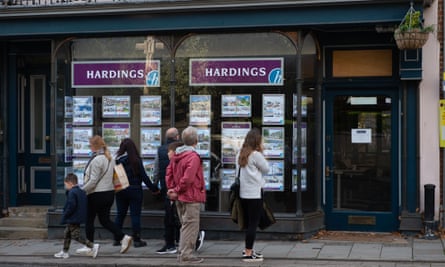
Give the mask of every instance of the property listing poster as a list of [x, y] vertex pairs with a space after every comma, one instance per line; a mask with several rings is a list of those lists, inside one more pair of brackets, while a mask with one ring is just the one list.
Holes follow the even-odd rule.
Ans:
[[157, 148], [162, 145], [161, 144], [161, 128], [157, 128], [145, 127], [141, 129], [141, 153], [142, 157], [155, 157], [157, 152]]
[[210, 125], [211, 123], [211, 96], [209, 95], [190, 95], [190, 124], [193, 125]]
[[73, 98], [70, 96], [65, 96], [64, 100], [65, 100], [64, 106], [65, 112], [65, 118], [72, 118], [73, 116]]
[[[292, 191], [295, 192], [297, 191], [298, 187], [297, 180], [298, 182], [298, 173], [297, 169], [293, 169], [292, 172]], [[306, 169], [302, 168], [301, 171], [302, 175], [301, 176], [301, 189], [302, 191], [306, 191], [307, 187], [307, 180]]]
[[73, 97], [73, 125], [93, 125], [93, 97], [91, 96], [77, 96]]
[[[307, 107], [308, 97], [304, 96], [301, 96], [301, 103], [302, 117], [306, 117], [307, 115]], [[296, 117], [298, 113], [297, 96], [295, 93], [293, 96], [293, 116]]]
[[162, 108], [161, 110], [162, 101], [161, 96], [151, 95], [149, 96], [141, 96], [140, 99], [141, 121], [141, 125], [161, 125], [162, 113], [161, 115]]
[[285, 99], [284, 94], [263, 94], [263, 116], [262, 120], [264, 125], [284, 125], [285, 109]]
[[[145, 171], [152, 182], [154, 181], [154, 159], [143, 159], [143, 164]], [[142, 184], [143, 188], [147, 188], [143, 181]], [[160, 184], [157, 184], [158, 188], [160, 189]]]
[[73, 160], [73, 165], [72, 170], [74, 174], [78, 177], [78, 183], [79, 185], [83, 185], [84, 183], [84, 175], [85, 169], [89, 160], [89, 158], [81, 158], [77, 159], [77, 158]]
[[[301, 126], [301, 136], [302, 134], [301, 141], [301, 163], [305, 164], [307, 161], [307, 123], [302, 121]], [[292, 160], [293, 164], [297, 164], [298, 160], [298, 155], [297, 136], [298, 138], [297, 131], [297, 122], [294, 122], [293, 125], [293, 150], [292, 148], [293, 154], [293, 158]]]
[[251, 122], [222, 122], [221, 131], [221, 155], [223, 164], [234, 164], [236, 160], [236, 155], [241, 147], [244, 141], [245, 136], [251, 128]]
[[211, 176], [210, 167], [210, 160], [203, 160], [202, 163], [203, 170], [203, 174], [205, 182], [205, 187], [208, 192], [210, 189], [210, 174]]
[[91, 150], [89, 144], [89, 140], [93, 135], [93, 129], [90, 127], [73, 127], [72, 129], [73, 141], [73, 156], [76, 157], [89, 157], [91, 154]]
[[233, 183], [235, 179], [235, 175], [236, 169], [222, 168], [220, 169], [221, 185], [221, 191], [230, 191], [230, 188]]
[[198, 139], [198, 143], [196, 147], [195, 148], [196, 152], [202, 157], [206, 158], [210, 157], [211, 150], [210, 147], [210, 140], [211, 136], [210, 132], [210, 128], [197, 128]]
[[266, 182], [263, 188], [266, 191], [284, 191], [284, 161], [282, 160], [270, 160], [269, 163], [270, 170], [268, 174], [264, 176], [263, 176]]
[[263, 139], [264, 145], [264, 149], [263, 153], [265, 157], [272, 158], [284, 158], [284, 127], [264, 127], [262, 130]]
[[131, 137], [130, 136], [130, 123], [124, 122], [112, 122], [108, 123], [103, 123], [102, 126], [103, 130], [102, 131], [104, 140], [107, 145], [110, 152], [113, 156], [118, 151], [120, 144], [123, 139]]
[[131, 108], [130, 100], [130, 96], [103, 96], [102, 99], [102, 107], [103, 117], [106, 118], [118, 118], [123, 117], [127, 118], [130, 117], [130, 106]]
[[73, 128], [71, 123], [65, 123], [64, 126], [64, 134], [65, 152], [64, 150], [65, 158], [65, 162], [72, 162], [73, 156]]
[[221, 98], [221, 116], [224, 117], [250, 117], [251, 115], [251, 95], [222, 95]]

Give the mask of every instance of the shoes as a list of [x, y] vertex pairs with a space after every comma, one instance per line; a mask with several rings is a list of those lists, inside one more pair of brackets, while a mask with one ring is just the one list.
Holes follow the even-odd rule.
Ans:
[[204, 241], [205, 235], [205, 231], [201, 230], [199, 233], [195, 248], [196, 251], [198, 251], [202, 248]]
[[88, 246], [83, 246], [83, 247], [76, 250], [76, 254], [86, 254], [91, 252], [91, 248], [86, 247]]
[[93, 248], [89, 250], [91, 251], [87, 252], [87, 256], [93, 256], [91, 257], [96, 258], [99, 250], [99, 244], [94, 244]]
[[117, 240], [114, 240], [113, 242], [113, 246], [121, 246], [121, 242]]
[[177, 251], [176, 247], [170, 247], [164, 246], [164, 247], [156, 251], [157, 254], [162, 254], [160, 255], [167, 254], [173, 254], [177, 253]]
[[140, 247], [144, 247], [148, 245], [147, 244], [145, 241], [141, 240], [137, 241], [135, 241], [133, 242], [133, 246], [136, 248]]
[[54, 255], [55, 258], [62, 258], [64, 259], [69, 258], [69, 254], [68, 253], [63, 251], [62, 249], [61, 251], [55, 254]]
[[263, 261], [263, 260], [262, 256], [261, 258], [256, 256], [256, 255], [252, 253], [253, 254], [249, 256], [245, 255], [242, 257], [242, 261], [245, 262], [259, 262]]
[[121, 248], [120, 253], [126, 253], [130, 247], [132, 242], [132, 237], [127, 235], [125, 235], [121, 242]]
[[[256, 256], [258, 258], [263, 258], [263, 254], [260, 253], [254, 250], [252, 250], [252, 254]], [[244, 258], [245, 254], [245, 250], [242, 251], [242, 255]]]
[[180, 263], [191, 264], [198, 264], [203, 262], [205, 260], [202, 258], [194, 257], [192, 258], [188, 258], [180, 260]]

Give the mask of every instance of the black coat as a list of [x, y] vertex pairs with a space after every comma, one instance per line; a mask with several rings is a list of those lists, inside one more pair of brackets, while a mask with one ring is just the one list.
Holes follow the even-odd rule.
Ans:
[[76, 185], [70, 190], [66, 192], [67, 198], [65, 203], [61, 220], [61, 224], [81, 224], [86, 222], [87, 210], [87, 196], [85, 192]]

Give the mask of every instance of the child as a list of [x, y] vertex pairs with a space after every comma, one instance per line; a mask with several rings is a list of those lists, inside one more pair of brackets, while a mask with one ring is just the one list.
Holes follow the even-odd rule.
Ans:
[[65, 259], [69, 257], [69, 253], [68, 253], [70, 245], [72, 239], [87, 246], [87, 247], [91, 249], [86, 255], [96, 258], [99, 250], [99, 244], [94, 244], [88, 240], [81, 238], [80, 233], [80, 224], [85, 222], [86, 218], [87, 200], [86, 194], [78, 185], [78, 179], [76, 175], [71, 173], [65, 177], [64, 182], [67, 198], [62, 215], [61, 224], [67, 224], [64, 233], [64, 241], [63, 250], [55, 254], [54, 257], [59, 258], [63, 258]]

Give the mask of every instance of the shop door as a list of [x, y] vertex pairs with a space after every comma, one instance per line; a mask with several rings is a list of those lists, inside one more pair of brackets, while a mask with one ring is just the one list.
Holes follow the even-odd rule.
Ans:
[[17, 177], [18, 192], [17, 205], [50, 205], [51, 197], [51, 170], [49, 132], [50, 116], [50, 101], [48, 77], [47, 73], [35, 72], [35, 74], [18, 74], [18, 92], [17, 96], [19, 105], [17, 106], [18, 122], [18, 127], [17, 138], [18, 142]]
[[365, 231], [392, 231], [397, 229], [398, 201], [398, 119], [397, 114], [398, 107], [397, 90], [369, 90], [364, 91], [356, 90], [335, 90], [326, 92], [325, 105], [326, 126], [325, 133], [325, 198], [326, 226], [328, 230]]

